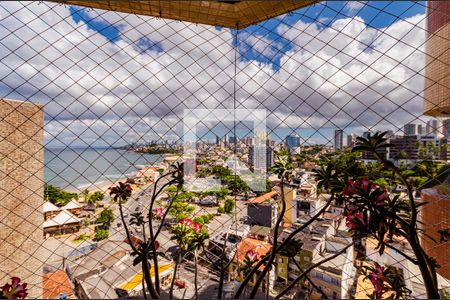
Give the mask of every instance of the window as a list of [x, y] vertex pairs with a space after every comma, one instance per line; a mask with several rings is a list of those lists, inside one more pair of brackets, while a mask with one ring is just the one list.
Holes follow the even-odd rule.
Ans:
[[331, 282], [333, 285], [340, 286], [340, 280], [339, 280], [335, 278], [331, 278]]

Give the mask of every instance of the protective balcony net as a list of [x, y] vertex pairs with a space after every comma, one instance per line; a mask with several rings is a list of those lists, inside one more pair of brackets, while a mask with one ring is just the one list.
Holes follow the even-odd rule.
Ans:
[[[0, 2], [0, 282], [7, 297], [64, 298], [172, 297], [177, 298], [295, 298], [430, 297], [432, 287], [444, 298], [450, 287], [448, 228], [450, 221], [449, 159], [450, 155], [450, 32], [450, 6], [448, 2], [388, 1], [317, 2], [239, 29], [44, 1], [42, 2]], [[375, 228], [372, 223], [381, 204], [371, 206], [370, 216], [334, 199], [366, 199], [372, 191], [389, 193], [383, 205], [403, 211], [393, 217], [386, 212], [386, 219], [395, 221]], [[368, 149], [351, 149], [383, 131], [388, 144], [375, 154]], [[327, 166], [339, 167], [343, 175], [330, 173], [327, 181], [346, 188], [338, 193], [323, 181]], [[123, 200], [113, 196], [120, 181], [132, 190]], [[423, 264], [437, 268], [435, 278], [424, 275]], [[372, 227], [364, 235], [357, 234], [357, 226]], [[223, 5], [238, 5], [239, 1], [217, 1]], [[292, 248], [278, 246], [290, 238]], [[351, 193], [347, 184], [359, 185]], [[21, 283], [27, 283], [25, 296]], [[179, 14], [169, 10], [167, 16]]]

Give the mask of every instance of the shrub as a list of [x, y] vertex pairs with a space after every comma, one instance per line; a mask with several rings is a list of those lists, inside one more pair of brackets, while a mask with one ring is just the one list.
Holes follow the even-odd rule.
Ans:
[[224, 213], [225, 211], [223, 207], [219, 207], [217, 211], [219, 212], [217, 213]]
[[212, 214], [206, 214], [193, 218], [193, 220], [194, 222], [202, 225], [207, 224], [214, 218], [214, 215]]
[[95, 236], [95, 240], [103, 240], [108, 238], [109, 236], [109, 230], [105, 229], [98, 229], [97, 231], [96, 229]]
[[224, 212], [229, 213], [231, 213], [233, 210], [235, 206], [235, 201], [232, 199], [227, 199], [224, 204]]
[[114, 221], [115, 217], [113, 212], [112, 209], [106, 208], [101, 212], [99, 216], [96, 220], [96, 223], [102, 223], [108, 226]]

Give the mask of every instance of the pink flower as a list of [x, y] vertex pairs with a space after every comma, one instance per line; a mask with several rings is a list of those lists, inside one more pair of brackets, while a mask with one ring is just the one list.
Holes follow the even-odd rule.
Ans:
[[384, 205], [386, 200], [387, 200], [389, 196], [386, 190], [383, 190], [383, 193], [378, 196], [375, 203], [376, 206], [382, 206]]
[[16, 277], [12, 277], [11, 279], [12, 283], [8, 285], [8, 283], [1, 287], [2, 292], [4, 296], [8, 299], [25, 299], [28, 294], [27, 291], [27, 283], [20, 284], [20, 278]]
[[193, 225], [193, 229], [195, 233], [201, 233], [203, 226], [201, 224], [195, 223]]
[[347, 213], [346, 218], [346, 226], [350, 228], [350, 230], [356, 230], [360, 224], [355, 220], [359, 219], [362, 223], [364, 223], [363, 212], [355, 210], [351, 212], [349, 212]]
[[161, 208], [157, 208], [153, 209], [153, 211], [154, 215], [160, 219], [162, 219], [164, 217], [165, 211]]
[[384, 281], [383, 279], [384, 275], [383, 276], [384, 267], [382, 266], [376, 266], [375, 270], [369, 273], [369, 280], [370, 280], [374, 287], [374, 291], [376, 299], [381, 299], [383, 294], [385, 290]]
[[375, 186], [372, 184], [371, 183], [368, 179], [364, 178], [362, 179], [361, 179], [359, 183], [360, 187], [363, 191], [368, 192], [369, 185], [371, 188]]
[[256, 252], [252, 250], [248, 250], [250, 251], [247, 251], [245, 258], [250, 261], [256, 261], [257, 259], [259, 254]]
[[343, 195], [346, 196], [351, 196], [356, 193], [356, 189], [359, 184], [359, 182], [352, 179], [348, 179], [345, 187], [343, 191]]
[[184, 218], [180, 220], [179, 223], [186, 226], [191, 226], [195, 223], [190, 219], [188, 218]]

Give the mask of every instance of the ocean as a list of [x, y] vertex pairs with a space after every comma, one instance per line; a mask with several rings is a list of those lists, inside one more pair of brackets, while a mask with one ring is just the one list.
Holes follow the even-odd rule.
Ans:
[[95, 189], [110, 183], [113, 183], [120, 179], [124, 179], [128, 175], [136, 171], [140, 167], [163, 161], [164, 155], [143, 154], [131, 152], [119, 149], [71, 148], [63, 149], [45, 148], [45, 182], [52, 185], [62, 188], [66, 190], [80, 192], [85, 189]]

